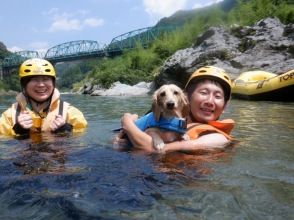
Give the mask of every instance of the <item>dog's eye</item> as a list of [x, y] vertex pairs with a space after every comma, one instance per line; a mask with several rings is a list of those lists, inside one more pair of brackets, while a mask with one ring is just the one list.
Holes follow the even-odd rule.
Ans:
[[159, 94], [161, 95], [159, 96], [163, 97], [167, 94], [164, 92], [163, 92]]
[[180, 93], [178, 91], [174, 91], [174, 95], [178, 95]]

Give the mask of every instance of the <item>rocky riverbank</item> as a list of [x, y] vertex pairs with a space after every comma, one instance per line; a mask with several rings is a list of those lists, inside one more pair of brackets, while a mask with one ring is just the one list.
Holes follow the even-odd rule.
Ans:
[[132, 86], [120, 83], [121, 82], [116, 82], [108, 89], [104, 89], [102, 88], [97, 85], [87, 84], [83, 87], [82, 87], [78, 93], [86, 94], [90, 94], [92, 96], [141, 96], [149, 94], [153, 89], [153, 83], [149, 82], [150, 83], [142, 82]]
[[5, 95], [17, 95], [18, 92], [14, 91], [8, 91], [0, 90], [0, 96]]
[[212, 65], [220, 67], [226, 70], [232, 78], [236, 78], [240, 73], [251, 70], [262, 70], [278, 74], [294, 69], [294, 24], [284, 25], [276, 18], [267, 18], [257, 22], [251, 26], [232, 26], [231, 28], [217, 27], [211, 27], [199, 36], [195, 36], [195, 41], [191, 47], [177, 51], [167, 60], [161, 68], [153, 83], [141, 83], [134, 86], [125, 85], [118, 82], [114, 84], [110, 89], [106, 90], [102, 89], [99, 85], [94, 85], [89, 82], [80, 89], [79, 93], [85, 94], [107, 96], [118, 95], [144, 95], [164, 84], [173, 83], [178, 85], [183, 88], [190, 74], [200, 67], [207, 65]]
[[229, 29], [221, 27], [212, 27], [196, 38], [195, 43], [189, 48], [178, 51], [165, 62], [154, 82], [156, 87], [168, 83], [175, 83], [182, 87], [184, 86], [191, 73], [202, 66], [209, 65], [214, 65], [223, 68], [229, 73], [232, 78], [236, 78], [242, 72], [253, 70], [262, 70], [278, 74], [294, 69], [294, 24], [284, 25], [276, 18], [267, 18], [257, 22], [252, 26], [234, 26]]

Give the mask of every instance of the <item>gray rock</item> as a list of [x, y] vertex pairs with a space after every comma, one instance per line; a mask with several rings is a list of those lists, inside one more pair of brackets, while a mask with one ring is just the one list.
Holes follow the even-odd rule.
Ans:
[[155, 79], [155, 87], [170, 83], [174, 83], [183, 88], [191, 73], [203, 66], [208, 65], [212, 65], [220, 67], [226, 70], [232, 78], [236, 78], [240, 73], [251, 70], [258, 69], [279, 74], [294, 69], [294, 61], [293, 57], [294, 51], [294, 31], [293, 24], [285, 25], [280, 22], [277, 18], [267, 18], [257, 22], [254, 26], [248, 27], [235, 26], [229, 29], [221, 27], [212, 27], [197, 37], [195, 43], [189, 48], [178, 51], [167, 60], [161, 68], [160, 72]]
[[91, 93], [91, 96], [143, 96], [149, 94], [151, 90], [151, 83], [141, 82], [133, 86], [128, 85], [120, 83], [121, 82], [115, 82], [109, 89], [105, 90], [100, 89], [96, 90]]
[[81, 88], [79, 92], [83, 94], [91, 94], [91, 93], [93, 86], [91, 82], [87, 82], [82, 89]]

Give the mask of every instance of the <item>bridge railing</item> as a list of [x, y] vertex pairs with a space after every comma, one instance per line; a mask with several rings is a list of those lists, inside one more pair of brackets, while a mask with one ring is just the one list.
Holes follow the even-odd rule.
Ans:
[[25, 60], [31, 58], [45, 58], [53, 63], [78, 59], [91, 57], [95, 57], [114, 56], [123, 51], [136, 48], [139, 45], [145, 48], [149, 46], [154, 40], [158, 38], [165, 33], [175, 30], [175, 26], [158, 26], [153, 27], [149, 27], [131, 31], [113, 38], [110, 44], [101, 46], [97, 41], [88, 40], [84, 40], [72, 41], [65, 43], [57, 45], [47, 50], [45, 55], [41, 57], [39, 53], [35, 51], [22, 51], [14, 53], [3, 60], [2, 68], [8, 68], [15, 67], [19, 65]]
[[103, 53], [104, 49], [104, 48], [101, 47], [97, 41], [83, 40], [79, 40], [81, 41], [73, 41], [61, 44], [53, 47], [49, 49], [45, 55], [45, 59], [55, 58], [58, 59], [68, 57], [77, 56], [75, 57], [89, 55], [91, 54], [95, 54], [98, 56], [98, 55]]
[[7, 57], [4, 58], [2, 65], [3, 68], [10, 67], [16, 67], [21, 63], [26, 60], [32, 58], [40, 58], [39, 53], [36, 51], [21, 51], [13, 53]]
[[129, 32], [126, 33], [118, 36], [112, 39], [111, 43], [105, 48], [108, 53], [122, 51], [128, 49], [133, 49], [137, 47], [137, 45], [140, 45], [145, 48], [150, 45], [151, 41], [152, 42], [163, 34], [169, 32], [174, 31], [176, 27], [174, 26], [163, 26], [159, 27], [150, 27], [144, 28]]

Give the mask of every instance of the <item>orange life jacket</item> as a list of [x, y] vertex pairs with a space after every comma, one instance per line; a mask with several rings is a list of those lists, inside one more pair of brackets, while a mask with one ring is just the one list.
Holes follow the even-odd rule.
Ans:
[[230, 133], [232, 130], [234, 126], [235, 122], [231, 119], [224, 119], [226, 120], [215, 121], [211, 121], [206, 124], [198, 123], [193, 123], [188, 125], [187, 133], [191, 140], [192, 139], [196, 139], [200, 136], [209, 133], [219, 133], [224, 135], [228, 140], [232, 140], [233, 139], [230, 135]]

